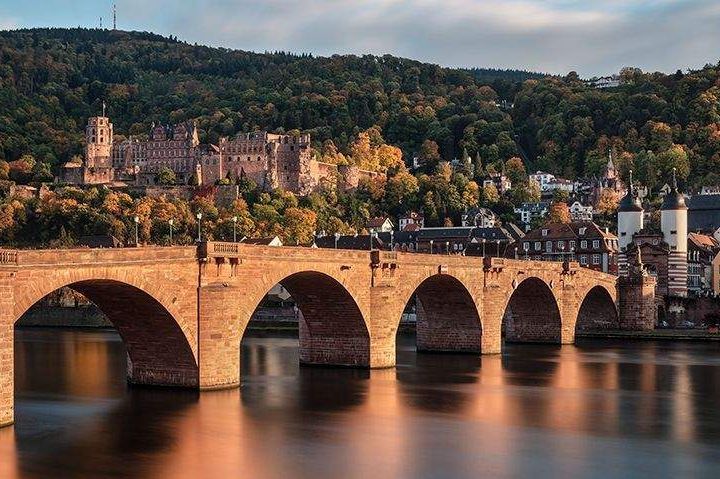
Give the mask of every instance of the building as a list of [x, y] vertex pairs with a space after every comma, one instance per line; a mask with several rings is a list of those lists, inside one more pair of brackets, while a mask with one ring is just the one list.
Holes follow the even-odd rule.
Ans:
[[398, 226], [400, 231], [412, 230], [416, 230], [420, 229], [424, 227], [424, 214], [412, 211], [398, 218]]
[[485, 251], [487, 255], [503, 256], [506, 249], [514, 240], [512, 235], [506, 230], [500, 227], [484, 228], [468, 226], [469, 227], [446, 227], [424, 228], [417, 232], [417, 251], [422, 253], [439, 254], [460, 254], [464, 255], [471, 251], [473, 255], [482, 255], [482, 245], [485, 244]]
[[711, 236], [692, 232], [688, 234], [688, 251], [687, 255], [688, 267], [688, 296], [714, 296], [713, 281], [713, 261], [720, 251], [720, 243]]
[[61, 178], [63, 182], [74, 184], [103, 184], [112, 183], [115, 178], [115, 171], [112, 164], [113, 134], [113, 126], [108, 117], [103, 116], [89, 117], [85, 132], [84, 163], [68, 162], [62, 167]]
[[251, 179], [264, 190], [282, 189], [301, 195], [309, 194], [326, 180], [344, 190], [355, 189], [361, 181], [383, 175], [377, 172], [362, 170], [354, 166], [323, 163], [311, 157], [311, 140], [308, 134], [274, 134], [262, 131], [221, 138], [218, 145], [200, 144], [197, 126], [194, 121], [186, 121], [173, 126], [153, 124], [146, 138], [131, 137], [121, 142], [113, 143], [113, 125], [106, 116], [91, 117], [86, 128], [85, 157], [83, 163], [69, 162], [63, 166], [61, 180], [71, 184], [109, 184], [120, 179], [144, 186], [155, 185], [158, 181], [158, 174], [166, 168], [173, 172], [176, 184], [211, 185], [225, 179], [236, 180], [242, 178]]
[[240, 240], [241, 243], [254, 245], [267, 246], [272, 246], [276, 247], [283, 246], [282, 240], [277, 236], [270, 236], [272, 237], [249, 238], [244, 238]]
[[390, 232], [394, 230], [394, 225], [391, 220], [387, 217], [375, 217], [368, 220], [366, 224], [366, 229], [370, 232]]
[[555, 176], [550, 173], [537, 170], [536, 173], [529, 175], [529, 180], [534, 181], [539, 185], [542, 192], [548, 191], [548, 185], [550, 182], [555, 180]]
[[617, 274], [617, 264], [618, 240], [616, 236], [601, 228], [593, 222], [572, 222], [570, 223], [552, 223], [535, 229], [527, 233], [513, 248], [510, 253], [519, 258], [539, 260], [558, 261], [570, 260], [579, 262], [581, 266], [608, 273]]
[[619, 274], [625, 276], [627, 273], [627, 258], [626, 249], [633, 243], [633, 239], [636, 234], [643, 230], [644, 226], [644, 212], [643, 208], [632, 181], [632, 172], [630, 172], [630, 181], [627, 193], [621, 200], [618, 207], [618, 234], [619, 256], [618, 260], [619, 266]]
[[594, 88], [601, 89], [613, 88], [618, 87], [622, 84], [621, 79], [618, 75], [613, 75], [611, 76], [600, 77], [585, 81], [587, 82], [585, 83]]
[[514, 212], [519, 218], [520, 222], [524, 226], [526, 231], [529, 231], [533, 222], [537, 219], [543, 218], [548, 214], [550, 206], [550, 202], [544, 201], [534, 203], [523, 203], [518, 207], [514, 208]]
[[691, 231], [697, 231], [712, 234], [720, 227], [720, 194], [701, 194], [690, 197], [688, 201], [688, 229]]
[[508, 177], [503, 173], [493, 173], [487, 178], [483, 180], [483, 187], [494, 186], [500, 194], [503, 194], [512, 188], [512, 184]]
[[497, 225], [498, 220], [496, 215], [492, 211], [487, 208], [474, 208], [467, 210], [462, 216], [461, 221], [463, 227], [474, 226], [482, 228], [491, 228]]
[[579, 201], [574, 201], [569, 207], [569, 211], [572, 221], [592, 221], [593, 217], [593, 206], [590, 205], [586, 206], [582, 205]]
[[619, 242], [621, 251], [620, 266], [620, 274], [625, 275], [627, 271], [626, 264], [626, 255], [628, 250], [636, 248], [640, 250], [642, 261], [650, 274], [656, 277], [656, 296], [661, 297], [686, 297], [688, 292], [688, 209], [684, 195], [678, 191], [676, 176], [674, 171], [672, 183], [664, 197], [660, 211], [660, 231], [652, 231], [644, 228], [644, 211], [631, 183], [628, 193], [621, 202], [618, 211]]
[[672, 296], [687, 296], [687, 285], [688, 265], [687, 261], [688, 227], [688, 211], [684, 195], [678, 191], [676, 176], [674, 170], [671, 190], [664, 197], [661, 209], [661, 229], [665, 243], [669, 246], [668, 271], [668, 294]]

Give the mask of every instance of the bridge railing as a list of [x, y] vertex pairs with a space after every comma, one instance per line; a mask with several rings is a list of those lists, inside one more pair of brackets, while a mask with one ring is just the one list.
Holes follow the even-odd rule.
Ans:
[[4, 264], [17, 265], [18, 261], [18, 252], [15, 250], [0, 250], [0, 264]]

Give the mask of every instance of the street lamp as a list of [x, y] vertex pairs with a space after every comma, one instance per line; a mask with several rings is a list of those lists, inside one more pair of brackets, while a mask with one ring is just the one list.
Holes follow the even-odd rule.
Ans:
[[370, 228], [369, 233], [370, 251], [372, 251], [373, 247], [373, 240], [374, 230]]
[[433, 245], [434, 241], [431, 239], [430, 241], [429, 239], [430, 249], [430, 253], [432, 256], [433, 252]]
[[498, 239], [496, 240], [497, 248], [497, 256], [499, 259], [500, 255], [500, 239]]
[[202, 212], [198, 212], [196, 215], [198, 226], [198, 234], [197, 241], [198, 243], [201, 242], [201, 226]]
[[134, 217], [135, 229], [135, 245], [138, 246], [139, 244], [138, 231], [139, 223], [140, 219], [139, 216], [135, 215]]
[[394, 231], [391, 230], [390, 233], [390, 251], [394, 251]]
[[446, 254], [449, 255], [449, 241], [446, 241]]
[[486, 239], [484, 238], [482, 238], [482, 256], [485, 257], [486, 253]]
[[173, 232], [174, 218], [173, 220], [172, 218], [168, 220], [170, 236], [170, 245], [174, 244], [173, 243]]
[[334, 235], [335, 243], [335, 249], [338, 249], [338, 242], [341, 236], [342, 235], [338, 232], [337, 231]]
[[233, 226], [233, 242], [237, 242], [236, 228], [237, 226], [238, 218], [237, 216], [233, 216], [232, 218]]

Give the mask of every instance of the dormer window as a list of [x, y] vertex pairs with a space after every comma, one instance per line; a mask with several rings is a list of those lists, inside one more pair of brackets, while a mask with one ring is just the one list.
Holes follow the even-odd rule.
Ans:
[[547, 236], [548, 234], [548, 229], [542, 229], [542, 236]]
[[586, 227], [583, 227], [579, 228], [579, 233], [580, 235], [584, 235], [586, 231], [587, 228]]

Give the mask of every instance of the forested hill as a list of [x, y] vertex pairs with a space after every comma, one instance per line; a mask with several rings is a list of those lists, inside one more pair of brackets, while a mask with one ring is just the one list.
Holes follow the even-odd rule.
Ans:
[[36, 29], [0, 32], [0, 159], [13, 160], [25, 152], [55, 164], [79, 152], [85, 119], [99, 112], [104, 99], [118, 134], [145, 134], [153, 121], [173, 123], [192, 118], [197, 118], [205, 141], [215, 142], [219, 136], [256, 129], [307, 129], [318, 142], [331, 138], [343, 150], [359, 131], [379, 124], [388, 141], [402, 147], [406, 153], [416, 151], [426, 138], [436, 138], [445, 156], [454, 157], [465, 127], [481, 118], [500, 125], [497, 130], [508, 130], [510, 118], [491, 104], [496, 99], [512, 99], [520, 86], [519, 80], [540, 75], [517, 71], [451, 69], [391, 56], [335, 56], [327, 58], [281, 53], [262, 54], [192, 45], [154, 34], [90, 29]]
[[524, 151], [529, 162], [526, 169], [543, 169], [572, 178], [600, 173], [611, 149], [623, 174], [633, 167], [641, 181], [653, 188], [665, 181], [673, 167], [694, 186], [720, 182], [720, 65], [709, 65], [698, 71], [672, 74], [646, 73], [630, 68], [622, 70], [622, 86], [605, 90], [593, 89], [571, 72], [565, 78], [518, 71], [452, 69], [390, 56], [335, 56], [327, 58], [281, 53], [262, 54], [193, 45], [147, 33], [81, 29], [38, 29], [0, 32], [0, 159], [12, 161], [29, 152], [40, 162], [56, 165], [81, 151], [83, 128], [87, 117], [99, 113], [104, 99], [118, 134], [145, 134], [153, 121], [172, 123], [197, 118], [203, 141], [214, 142], [220, 136], [256, 129], [309, 131], [318, 144], [331, 139], [344, 152], [359, 132], [377, 124], [386, 142], [401, 147], [408, 162], [427, 140], [438, 144], [441, 157], [450, 161], [464, 151], [484, 165], [499, 164]]

